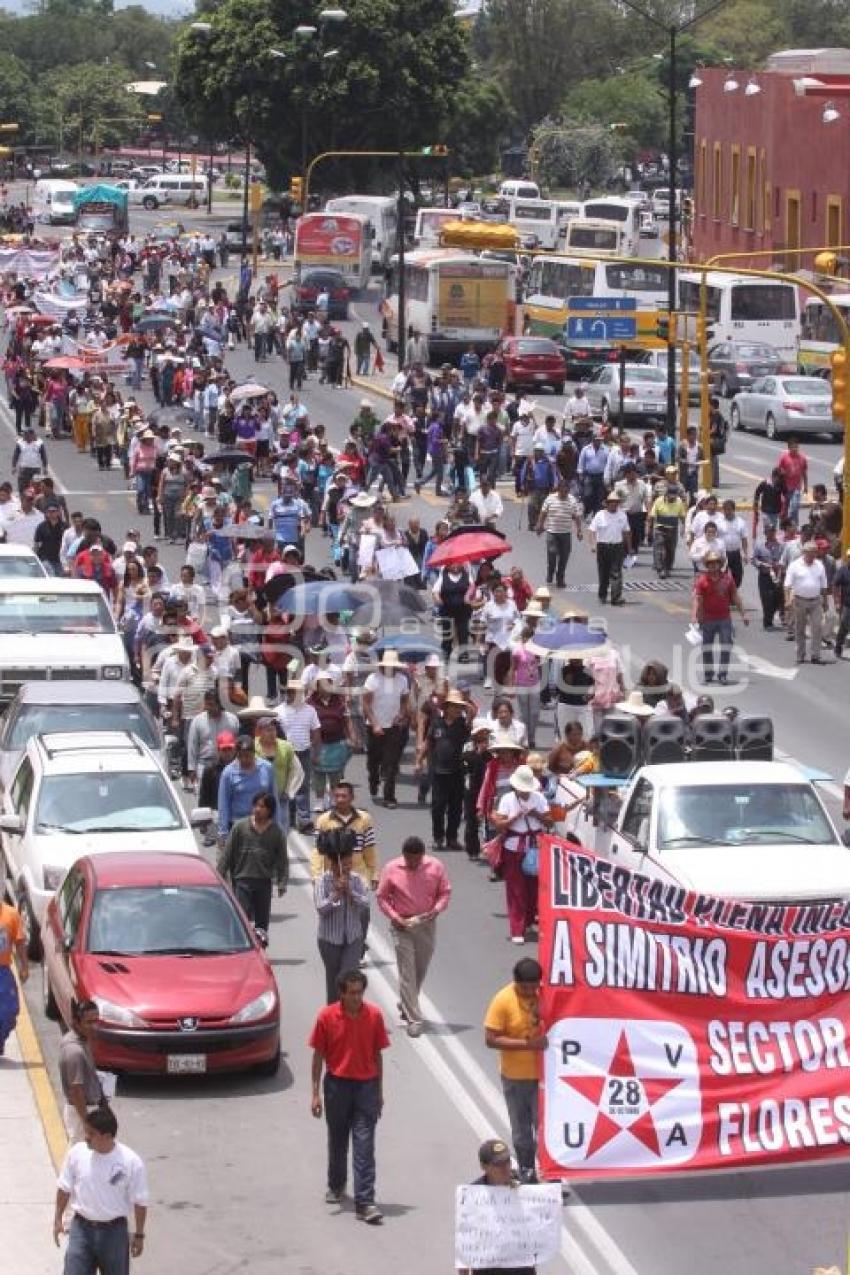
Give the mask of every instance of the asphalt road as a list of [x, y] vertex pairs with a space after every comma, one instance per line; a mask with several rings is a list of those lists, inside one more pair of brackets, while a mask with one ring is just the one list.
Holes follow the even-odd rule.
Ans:
[[[370, 991], [394, 1028], [386, 1065], [386, 1106], [378, 1137], [378, 1199], [387, 1216], [380, 1230], [355, 1225], [350, 1205], [338, 1210], [324, 1206], [324, 1128], [309, 1115], [309, 1057], [305, 1042], [324, 987], [301, 838], [294, 837], [291, 891], [274, 908], [270, 951], [283, 999], [283, 1066], [274, 1081], [248, 1076], [208, 1080], [121, 1079], [116, 1104], [124, 1138], [148, 1160], [154, 1195], [144, 1269], [195, 1275], [297, 1271], [327, 1275], [374, 1275], [375, 1269], [427, 1275], [452, 1267], [453, 1187], [477, 1174], [476, 1147], [483, 1137], [507, 1133], [494, 1055], [483, 1046], [481, 1021], [489, 996], [508, 979], [516, 951], [508, 944], [503, 890], [463, 856], [445, 855], [454, 890], [450, 910], [440, 921], [437, 951], [426, 986], [429, 1026], [422, 1038], [410, 1042], [397, 1026], [392, 955], [385, 926], [375, 918], [370, 941]], [[691, 1275], [752, 1275], [753, 1271], [807, 1272], [815, 1265], [844, 1261], [848, 1199], [843, 1168], [809, 1168], [683, 1180], [584, 1186], [565, 1205], [562, 1259], [550, 1269], [584, 1275], [678, 1275], [685, 1262]], [[793, 666], [793, 646], [760, 628], [754, 580], [748, 571], [744, 592], [754, 624], [740, 631], [743, 680], [726, 694], [742, 711], [771, 714], [781, 748], [804, 762], [842, 775], [846, 765], [846, 667]], [[691, 573], [681, 565], [665, 589], [658, 590], [645, 558], [629, 575], [626, 608], [605, 615], [633, 673], [649, 657], [661, 657], [687, 689], [696, 691], [692, 650], [685, 642]], [[48, 444], [50, 463], [70, 493], [117, 538], [139, 518], [118, 470], [104, 476], [68, 443]], [[430, 841], [428, 812], [418, 806], [408, 757], [395, 812], [375, 809], [382, 858], [395, 854], [404, 835], [415, 829]], [[780, 446], [759, 438], [733, 436], [723, 475], [735, 493], [746, 494], [767, 471]], [[312, 414], [338, 443], [363, 391], [332, 391], [311, 381], [304, 396]], [[502, 487], [507, 511], [502, 524], [514, 547], [506, 562], [518, 562], [538, 583], [544, 576], [543, 544], [519, 525], [523, 511]], [[596, 611], [593, 560], [581, 545], [570, 563], [569, 588], [554, 604], [583, 596]], [[243, 348], [228, 361], [238, 379], [256, 374], [280, 391], [287, 383], [280, 359], [258, 368]], [[54, 1073], [59, 1030], [41, 1015], [36, 977], [27, 992], [48, 1062]], [[814, 477], [827, 481], [839, 450], [833, 444], [806, 443]], [[418, 513], [429, 528], [443, 505], [431, 495], [397, 506], [398, 517]], [[7, 472], [12, 444], [8, 411], [0, 404], [0, 472]], [[312, 535], [307, 550], [317, 566], [327, 562], [327, 542]], [[162, 545], [162, 560], [173, 575], [179, 562], [176, 550]], [[361, 758], [350, 767], [355, 782], [366, 783]], [[551, 717], [544, 712], [543, 745], [551, 738]]]

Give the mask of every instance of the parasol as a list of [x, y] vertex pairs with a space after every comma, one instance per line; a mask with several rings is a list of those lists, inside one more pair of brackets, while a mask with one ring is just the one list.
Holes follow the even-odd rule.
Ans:
[[425, 616], [431, 612], [433, 604], [428, 593], [401, 582], [375, 578], [362, 582], [358, 587], [360, 599], [352, 621], [356, 626], [374, 628], [381, 626], [403, 624], [410, 616]]
[[423, 663], [428, 656], [434, 654], [442, 656], [442, 646], [438, 640], [422, 635], [402, 633], [382, 636], [376, 643], [374, 650], [381, 655], [386, 650], [395, 650], [403, 661], [414, 663]]
[[143, 333], [160, 328], [174, 326], [176, 322], [176, 315], [172, 314], [159, 313], [145, 314], [138, 320], [134, 326], [136, 332]]
[[510, 551], [512, 547], [503, 537], [491, 531], [466, 532], [449, 537], [439, 544], [428, 561], [428, 569], [437, 569], [453, 565], [494, 559]]
[[343, 611], [352, 612], [366, 600], [363, 590], [353, 586], [326, 580], [318, 580], [297, 585], [283, 593], [278, 602], [279, 609], [294, 615], [317, 615], [321, 612], [336, 614]]
[[570, 620], [558, 622], [548, 627], [539, 626], [533, 637], [527, 644], [528, 650], [540, 657], [561, 660], [577, 659], [593, 654], [598, 654], [608, 649], [607, 632], [598, 623], [592, 624], [585, 621]]
[[250, 541], [257, 541], [263, 539], [267, 536], [274, 537], [274, 532], [268, 528], [253, 522], [242, 522], [244, 523], [231, 524], [215, 529], [215, 534], [220, 537]]
[[225, 449], [204, 458], [208, 464], [213, 465], [235, 466], [245, 463], [252, 463], [252, 457], [248, 452], [237, 448]]
[[262, 397], [272, 391], [255, 382], [250, 382], [238, 386], [231, 391], [230, 396], [232, 401], [237, 402], [247, 399]]

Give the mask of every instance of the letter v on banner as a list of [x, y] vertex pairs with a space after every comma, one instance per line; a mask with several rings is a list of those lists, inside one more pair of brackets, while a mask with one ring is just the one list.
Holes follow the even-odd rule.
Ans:
[[540, 845], [540, 957], [545, 975], [540, 1010], [549, 1043], [542, 1057], [541, 1166], [546, 1179], [652, 1175], [801, 1162], [847, 1154], [850, 1138], [850, 903], [842, 899], [779, 906], [700, 896], [680, 890], [647, 892], [645, 876], [618, 867], [614, 890], [610, 863], [585, 849], [547, 836]]

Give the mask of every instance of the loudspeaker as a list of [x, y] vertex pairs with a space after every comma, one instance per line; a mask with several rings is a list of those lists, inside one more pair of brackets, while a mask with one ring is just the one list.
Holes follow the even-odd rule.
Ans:
[[601, 769], [604, 774], [619, 777], [626, 777], [640, 765], [640, 725], [635, 717], [624, 714], [612, 713], [602, 719], [599, 732]]
[[650, 718], [643, 727], [644, 761], [646, 765], [681, 762], [685, 760], [686, 727], [681, 718], [673, 716], [663, 716]]
[[738, 757], [743, 760], [773, 760], [774, 752], [774, 736], [772, 720], [766, 717], [740, 717], [736, 723], [737, 747]]
[[728, 718], [720, 714], [697, 715], [692, 724], [692, 744], [691, 759], [695, 761], [722, 760], [730, 760], [734, 758], [735, 726]]

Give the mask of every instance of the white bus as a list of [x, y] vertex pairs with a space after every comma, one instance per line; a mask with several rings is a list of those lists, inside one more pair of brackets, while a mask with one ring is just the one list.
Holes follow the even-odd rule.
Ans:
[[559, 238], [562, 243], [566, 237], [568, 223], [573, 220], [580, 220], [583, 216], [583, 205], [577, 201], [555, 201], [557, 208], [557, 218], [559, 226]]
[[388, 196], [350, 195], [328, 200], [325, 206], [326, 212], [355, 213], [367, 218], [372, 226], [372, 266], [374, 270], [383, 271], [389, 264], [391, 258], [397, 249], [397, 208], [395, 199]]
[[525, 245], [529, 245], [529, 241], [535, 241], [530, 246], [553, 250], [558, 247], [561, 230], [557, 203], [553, 201], [536, 200], [517, 197], [509, 200], [508, 220], [516, 229]]
[[413, 238], [415, 249], [421, 249], [439, 246], [442, 227], [446, 222], [461, 220], [461, 216], [457, 209], [441, 207], [429, 208], [420, 208], [417, 212]]
[[[416, 331], [428, 340], [430, 363], [460, 355], [472, 344], [480, 354], [492, 349], [504, 335], [515, 331], [517, 266], [511, 262], [483, 258], [454, 249], [416, 250], [405, 257], [405, 319], [408, 330]], [[399, 267], [396, 261], [388, 297], [383, 306], [383, 314], [387, 324], [389, 349], [397, 349], [399, 306]]]
[[[810, 297], [804, 305], [801, 320], [801, 337], [799, 349], [799, 369], [802, 374], [825, 376], [831, 369], [831, 355], [843, 346], [843, 337], [832, 313], [819, 297]], [[830, 299], [846, 320], [850, 324], [850, 293], [833, 294]]]
[[624, 236], [619, 226], [610, 220], [582, 218], [568, 221], [565, 228], [563, 250], [566, 255], [597, 257], [601, 255], [627, 255], [623, 246]]
[[[796, 285], [784, 281], [709, 272], [706, 278], [707, 289], [706, 312], [708, 321], [713, 327], [712, 344], [721, 341], [738, 341], [763, 343], [775, 348], [786, 362], [797, 366], [801, 331], [799, 293]], [[678, 275], [679, 310], [696, 313], [700, 310], [700, 274], [682, 271]]]
[[616, 223], [622, 231], [622, 240], [618, 251], [624, 256], [640, 256], [640, 211], [635, 201], [616, 197], [601, 197], [596, 199], [589, 200], [584, 203], [584, 217], [588, 219], [610, 221]]
[[534, 258], [525, 291], [524, 314], [531, 333], [558, 337], [567, 332], [570, 318], [586, 317], [588, 312], [570, 308], [571, 298], [635, 298], [636, 345], [647, 346], [659, 344], [656, 333], [659, 312], [667, 311], [667, 272], [661, 267], [636, 262], [629, 258], [594, 260], [580, 256], [553, 254]]

